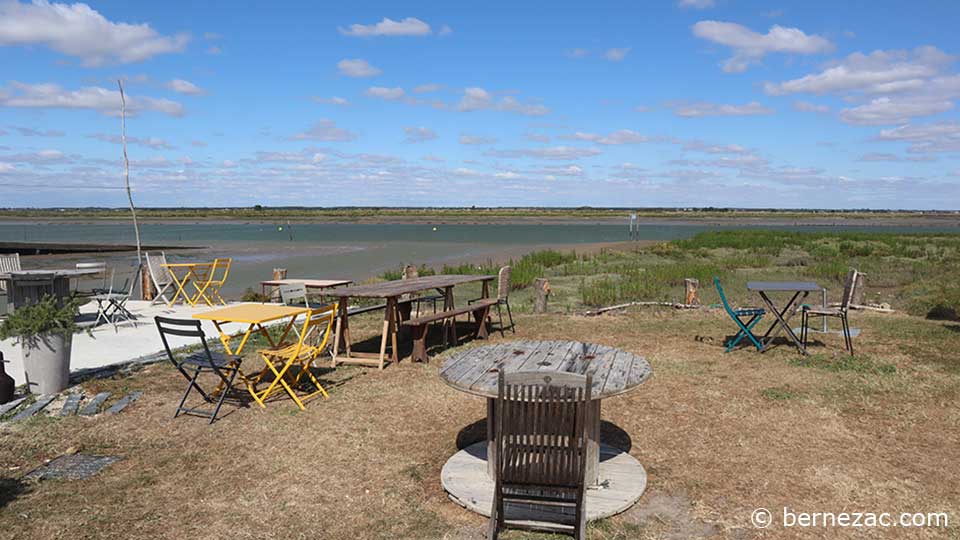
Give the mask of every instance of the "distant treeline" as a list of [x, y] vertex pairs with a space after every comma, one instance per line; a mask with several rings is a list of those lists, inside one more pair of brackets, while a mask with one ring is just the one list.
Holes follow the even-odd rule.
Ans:
[[[749, 217], [779, 217], [824, 215], [853, 217], [868, 216], [914, 217], [918, 216], [957, 215], [960, 211], [884, 210], [870, 209], [803, 209], [691, 207], [685, 208], [652, 207], [642, 208], [556, 207], [321, 207], [271, 206], [256, 205], [251, 207], [198, 207], [184, 208], [146, 207], [138, 209], [139, 215], [147, 219], [178, 218], [203, 219], [239, 218], [252, 219], [287, 218], [351, 218], [356, 219], [389, 217], [484, 218], [510, 217], [521, 218], [623, 218], [635, 213], [640, 217], [726, 216]], [[70, 218], [125, 219], [129, 218], [129, 208], [82, 207], [78, 208], [0, 208], [0, 218]]]

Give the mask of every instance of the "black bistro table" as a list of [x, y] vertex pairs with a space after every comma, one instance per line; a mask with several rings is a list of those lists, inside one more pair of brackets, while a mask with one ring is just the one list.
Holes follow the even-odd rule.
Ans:
[[[815, 282], [793, 281], [751, 281], [746, 284], [748, 290], [757, 292], [767, 308], [774, 316], [775, 320], [760, 340], [764, 351], [773, 341], [781, 330], [785, 331], [800, 353], [806, 355], [806, 350], [801, 341], [789, 325], [789, 321], [797, 311], [797, 307], [811, 292], [822, 291], [822, 287]], [[770, 293], [793, 293], [789, 300], [782, 308], [778, 308], [770, 297]]]

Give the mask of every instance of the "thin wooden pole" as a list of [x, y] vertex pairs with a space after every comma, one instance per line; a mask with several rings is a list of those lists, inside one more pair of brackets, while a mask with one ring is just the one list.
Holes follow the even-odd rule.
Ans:
[[[125, 185], [128, 201], [132, 216], [135, 232], [138, 263], [140, 271], [142, 273], [142, 257], [140, 229], [134, 203], [132, 197], [129, 175], [129, 162], [127, 152], [125, 121], [125, 98], [122, 80], [118, 79], [118, 84], [121, 100], [121, 126], [122, 130], [121, 137], [123, 154], [125, 169]], [[144, 297], [143, 290], [142, 279], [136, 279], [141, 285], [141, 297]]]

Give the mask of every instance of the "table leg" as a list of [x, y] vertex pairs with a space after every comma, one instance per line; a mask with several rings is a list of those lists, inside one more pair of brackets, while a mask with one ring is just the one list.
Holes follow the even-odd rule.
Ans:
[[490, 306], [486, 306], [473, 312], [475, 320], [478, 326], [476, 334], [476, 339], [485, 339], [488, 337], [489, 333], [487, 326], [488, 319], [490, 310]]
[[185, 274], [182, 280], [178, 279], [175, 272], [173, 270], [167, 269], [173, 282], [177, 284], [177, 289], [168, 306], [171, 307], [175, 304], [177, 298], [182, 296], [185, 303], [190, 304], [188, 296], [184, 288], [189, 277], [189, 272]]
[[392, 329], [393, 312], [395, 308], [395, 298], [391, 297], [388, 298], [386, 303], [379, 355], [379, 369], [383, 370], [388, 339], [391, 333]]
[[769, 297], [764, 291], [759, 291], [759, 294], [776, 319], [764, 335], [761, 341], [764, 344], [764, 352], [768, 346], [775, 338], [781, 329], [785, 331], [790, 339], [791, 339], [801, 354], [807, 354], [800, 340], [789, 326], [788, 322], [795, 313], [795, 304], [799, 298], [801, 301], [806, 298], [809, 293], [808, 291], [797, 291], [782, 310], [778, 310]]
[[[444, 341], [447, 346], [456, 346], [457, 342], [455, 324], [456, 326], [456, 321], [454, 317], [443, 321], [443, 333]], [[443, 297], [444, 295], [444, 305], [443, 310], [448, 311], [454, 309], [454, 305], [453, 286], [444, 287]]]

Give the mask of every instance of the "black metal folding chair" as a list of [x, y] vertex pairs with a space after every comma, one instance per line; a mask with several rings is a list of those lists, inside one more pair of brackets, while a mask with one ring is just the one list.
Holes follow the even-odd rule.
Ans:
[[[189, 319], [176, 319], [156, 316], [155, 320], [166, 351], [171, 362], [188, 381], [188, 386], [176, 410], [174, 419], [182, 413], [210, 418], [210, 425], [214, 422], [228, 394], [233, 393], [239, 398], [244, 393], [234, 389], [233, 384], [235, 378], [240, 371], [241, 357], [239, 356], [210, 351], [199, 320]], [[168, 335], [199, 338], [202, 347], [200, 351], [189, 354], [178, 360], [167, 340]], [[190, 393], [194, 388], [201, 396], [206, 403], [215, 404], [215, 408], [211, 411], [184, 406]], [[213, 392], [206, 392], [197, 381], [202, 373], [214, 374], [219, 383]]]

